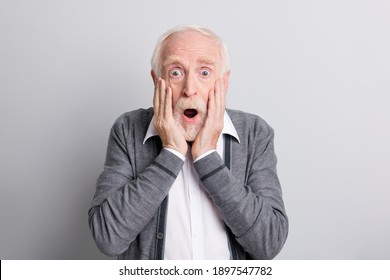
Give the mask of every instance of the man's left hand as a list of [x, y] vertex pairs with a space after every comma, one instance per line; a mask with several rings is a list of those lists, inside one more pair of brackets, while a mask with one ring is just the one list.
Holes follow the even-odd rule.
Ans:
[[216, 149], [217, 145], [218, 139], [222, 131], [224, 124], [224, 115], [226, 104], [226, 100], [227, 86], [226, 77], [218, 79], [215, 83], [214, 89], [210, 90], [208, 100], [208, 111], [206, 119], [204, 124], [202, 128], [199, 132], [197, 136], [192, 145], [191, 151], [193, 159], [195, 159], [204, 153], [213, 149]]

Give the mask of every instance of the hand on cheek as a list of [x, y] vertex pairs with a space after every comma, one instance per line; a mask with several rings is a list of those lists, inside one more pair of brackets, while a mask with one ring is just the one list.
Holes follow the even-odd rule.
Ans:
[[196, 138], [192, 146], [191, 151], [193, 158], [195, 159], [204, 153], [215, 148], [216, 150], [218, 139], [222, 131], [224, 123], [224, 115], [226, 103], [226, 88], [224, 78], [220, 78], [215, 82], [214, 89], [210, 90], [208, 98], [208, 110], [206, 119], [204, 124], [202, 128]]
[[173, 116], [172, 107], [172, 90], [170, 86], [166, 87], [166, 84], [164, 80], [159, 77], [156, 82], [153, 102], [154, 106], [154, 125], [160, 137], [162, 142], [162, 146], [166, 148], [171, 148], [179, 152], [184, 155], [187, 153], [188, 145], [184, 137], [178, 128], [176, 124]]

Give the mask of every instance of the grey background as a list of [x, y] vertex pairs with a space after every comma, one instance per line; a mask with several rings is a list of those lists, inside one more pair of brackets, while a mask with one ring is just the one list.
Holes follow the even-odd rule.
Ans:
[[94, 191], [96, 179], [102, 169], [109, 130], [115, 119], [123, 112], [151, 105], [153, 92], [149, 61], [157, 36], [174, 25], [190, 23], [210, 27], [225, 40], [230, 50], [232, 70], [228, 99], [228, 106], [258, 114], [268, 121], [276, 132], [276, 150], [279, 160], [278, 168], [291, 225], [289, 237], [278, 259], [390, 259], [390, 253], [390, 176], [389, 87], [390, 67], [390, 1], [369, 0], [225, 1], [156, 1], [80, 0], [54, 1], [0, 0], [0, 192], [0, 259], [94, 259], [105, 258], [95, 247], [87, 225], [87, 213]]

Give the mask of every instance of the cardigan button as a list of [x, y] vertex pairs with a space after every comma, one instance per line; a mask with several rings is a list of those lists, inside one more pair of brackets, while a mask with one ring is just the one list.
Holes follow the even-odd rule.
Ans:
[[163, 239], [164, 235], [163, 233], [159, 232], [157, 235], [157, 239], [161, 239], [159, 240]]

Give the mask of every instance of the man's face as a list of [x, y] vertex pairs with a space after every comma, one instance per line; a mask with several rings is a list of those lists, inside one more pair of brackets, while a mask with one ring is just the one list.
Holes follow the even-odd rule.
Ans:
[[194, 31], [188, 31], [183, 33], [175, 34], [168, 38], [162, 46], [161, 55], [162, 62], [160, 71], [161, 76], [172, 89], [172, 102], [174, 119], [187, 141], [193, 141], [196, 137], [203, 125], [207, 114], [207, 107], [209, 92], [214, 89], [215, 81], [221, 77], [221, 59], [217, 43], [212, 39], [204, 35]]

